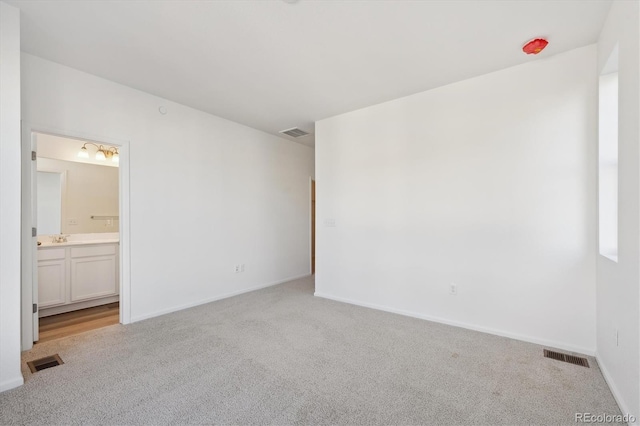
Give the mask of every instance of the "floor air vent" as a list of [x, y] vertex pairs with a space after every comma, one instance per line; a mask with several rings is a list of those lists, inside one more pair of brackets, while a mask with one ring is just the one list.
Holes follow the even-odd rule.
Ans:
[[544, 357], [550, 358], [556, 360], [573, 364], [589, 368], [588, 360], [585, 358], [548, 350], [544, 348]]
[[54, 355], [38, 359], [33, 361], [27, 362], [27, 366], [28, 365], [32, 373], [35, 373], [42, 370], [64, 364], [64, 363], [57, 353]]

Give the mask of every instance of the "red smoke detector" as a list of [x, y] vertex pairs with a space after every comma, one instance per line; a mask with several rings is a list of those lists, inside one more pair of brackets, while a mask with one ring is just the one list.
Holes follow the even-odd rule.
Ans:
[[541, 52], [547, 45], [548, 41], [544, 39], [534, 39], [525, 44], [522, 49], [524, 53], [531, 54], [537, 54]]

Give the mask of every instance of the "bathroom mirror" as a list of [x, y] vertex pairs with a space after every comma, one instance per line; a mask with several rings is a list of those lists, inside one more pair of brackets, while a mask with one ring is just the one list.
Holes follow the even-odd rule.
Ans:
[[62, 227], [63, 195], [63, 187], [65, 184], [65, 173], [61, 172], [47, 171], [37, 171], [37, 224], [38, 234], [60, 234]]
[[67, 234], [104, 233], [119, 232], [119, 175], [117, 167], [108, 167], [85, 163], [48, 158], [37, 157], [37, 213], [38, 235]]

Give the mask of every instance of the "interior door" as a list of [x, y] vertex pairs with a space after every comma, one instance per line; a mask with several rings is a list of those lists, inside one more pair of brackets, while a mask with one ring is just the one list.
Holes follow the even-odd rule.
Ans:
[[37, 162], [35, 154], [37, 151], [37, 135], [31, 132], [31, 149], [32, 153], [31, 164], [31, 214], [32, 226], [35, 232], [32, 232], [32, 237], [31, 241], [32, 245], [32, 304], [37, 307], [33, 311], [33, 342], [39, 341], [38, 290], [38, 265], [37, 228], [38, 224], [37, 217], [37, 185], [38, 181], [37, 168]]

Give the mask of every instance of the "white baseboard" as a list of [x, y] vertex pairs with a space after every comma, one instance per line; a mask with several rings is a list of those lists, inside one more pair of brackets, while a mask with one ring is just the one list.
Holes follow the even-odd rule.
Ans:
[[615, 400], [619, 407], [623, 415], [626, 414], [631, 414], [635, 416], [636, 420], [635, 422], [629, 422], [628, 425], [631, 426], [635, 426], [640, 425], [640, 418], [639, 420], [640, 413], [631, 413], [627, 405], [617, 387], [613, 379], [605, 365], [602, 361], [599, 355], [596, 353], [595, 357], [601, 372], [602, 372], [603, 376], [613, 395]]
[[205, 304], [224, 299], [246, 293], [272, 286], [282, 284], [286, 282], [311, 276], [308, 273], [292, 277], [290, 277], [280, 280], [233, 292], [227, 293], [210, 298], [161, 310], [148, 314], [132, 317], [131, 323], [140, 321], [163, 315], [174, 312]]
[[527, 342], [536, 344], [552, 348], [593, 356], [595, 355], [595, 349], [576, 346], [563, 343], [505, 331], [446, 319], [409, 311], [363, 302], [348, 299], [334, 296], [315, 291], [314, 296], [336, 301], [392, 313], [458, 327]]
[[20, 376], [0, 383], [0, 392], [3, 392], [20, 386], [24, 384], [24, 380], [21, 374]]
[[39, 310], [39, 318], [43, 318], [49, 316], [55, 315], [68, 312], [94, 307], [106, 304], [114, 303], [119, 301], [119, 295], [103, 298], [86, 301], [48, 308], [43, 308]]

